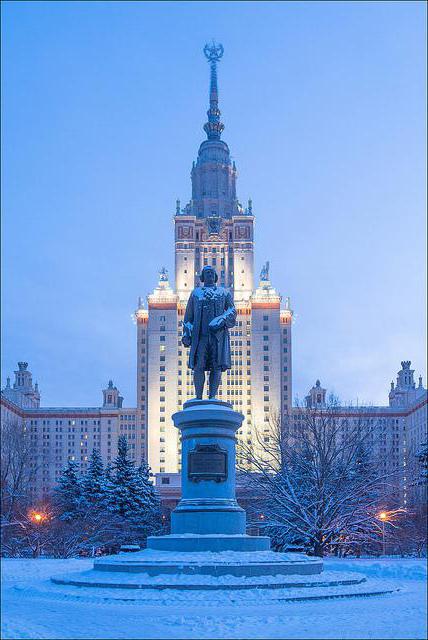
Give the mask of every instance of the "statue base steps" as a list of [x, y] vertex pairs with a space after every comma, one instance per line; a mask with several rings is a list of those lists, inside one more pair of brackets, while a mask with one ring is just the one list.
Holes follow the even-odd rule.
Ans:
[[[234, 591], [238, 600], [240, 592], [245, 591], [249, 594], [241, 597], [255, 598], [254, 605], [268, 602], [318, 600], [348, 597], [378, 596], [396, 591], [397, 587], [394, 583], [383, 580], [373, 580], [352, 572], [342, 572], [330, 571], [305, 575], [300, 575], [295, 571], [304, 565], [293, 563], [290, 575], [284, 573], [273, 575], [266, 574], [236, 575], [232, 572], [235, 565], [229, 565], [226, 573], [219, 573], [218, 568], [226, 568], [226, 558], [215, 561], [212, 556], [224, 556], [224, 554], [197, 554], [206, 558], [195, 558], [195, 554], [186, 554], [190, 557], [185, 565], [171, 560], [169, 564], [165, 564], [166, 572], [159, 571], [159, 564], [165, 560], [158, 560], [152, 575], [149, 563], [144, 562], [143, 573], [132, 568], [131, 560], [125, 563], [123, 557], [115, 559], [111, 556], [109, 568], [98, 565], [97, 569], [60, 575], [51, 578], [51, 582], [78, 598], [81, 592], [83, 600], [88, 597], [88, 592], [96, 588], [102, 590], [99, 595], [103, 602], [107, 600], [140, 600], [148, 604], [152, 598], [158, 598], [157, 592], [171, 589], [171, 596], [178, 602], [188, 601], [187, 598], [203, 598], [203, 591], [211, 591], [210, 599], [225, 591]], [[258, 554], [251, 554], [257, 557], [252, 566], [264, 564], [264, 570], [272, 571], [267, 563], [258, 562]], [[274, 555], [294, 556], [300, 554], [276, 554]], [[213, 566], [217, 568], [216, 575], [211, 572]], [[204, 573], [207, 567], [211, 568], [210, 573]], [[186, 596], [186, 591], [191, 591], [192, 595]], [[176, 573], [169, 573], [172, 568]]]
[[111, 577], [119, 574], [144, 574], [148, 577], [156, 578], [167, 575], [175, 576], [175, 582], [179, 581], [179, 576], [208, 577], [218, 578], [224, 576], [242, 579], [264, 577], [279, 577], [293, 575], [302, 575], [307, 576], [321, 574], [323, 566], [322, 560], [297, 553], [280, 553], [269, 551], [252, 551], [242, 552], [230, 550], [219, 552], [202, 552], [160, 551], [151, 549], [131, 554], [125, 553], [95, 560], [93, 570], [85, 573], [90, 578], [89, 582], [104, 582], [105, 578], [116, 583], [122, 582], [120, 577]]
[[270, 538], [265, 536], [233, 535], [218, 534], [204, 535], [190, 534], [176, 535], [172, 534], [158, 537], [148, 537], [147, 542], [147, 548], [155, 550], [181, 552], [219, 552], [228, 551], [245, 552], [266, 551], [270, 551]]

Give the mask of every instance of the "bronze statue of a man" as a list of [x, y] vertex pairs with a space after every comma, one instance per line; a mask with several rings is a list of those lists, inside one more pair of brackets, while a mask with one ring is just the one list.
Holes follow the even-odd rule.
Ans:
[[195, 288], [192, 292], [188, 301], [184, 318], [182, 344], [186, 347], [190, 347], [189, 360], [189, 366], [194, 372], [194, 382], [197, 399], [202, 399], [205, 380], [205, 372], [209, 370], [209, 398], [215, 398], [221, 381], [221, 372], [231, 368], [230, 340], [228, 329], [235, 326], [236, 316], [236, 311], [230, 291], [222, 287], [216, 285], [218, 278], [215, 268], [205, 265], [199, 277], [204, 286]]

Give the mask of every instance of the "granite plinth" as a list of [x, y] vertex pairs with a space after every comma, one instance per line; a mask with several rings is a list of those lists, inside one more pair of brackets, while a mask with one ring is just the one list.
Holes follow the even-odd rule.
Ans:
[[172, 416], [175, 426], [181, 431], [182, 453], [182, 498], [171, 515], [171, 530], [173, 534], [199, 534], [244, 535], [246, 527], [246, 512], [237, 504], [235, 492], [236, 432], [243, 420], [243, 415], [235, 411], [229, 403], [214, 399], [207, 400], [191, 400], [185, 403], [183, 409]]
[[203, 552], [207, 551], [216, 552], [227, 551], [227, 550], [239, 552], [266, 551], [270, 550], [270, 538], [265, 536], [231, 535], [176, 535], [172, 534], [170, 535], [155, 537], [148, 537], [147, 542], [147, 548], [156, 550], [184, 552]]

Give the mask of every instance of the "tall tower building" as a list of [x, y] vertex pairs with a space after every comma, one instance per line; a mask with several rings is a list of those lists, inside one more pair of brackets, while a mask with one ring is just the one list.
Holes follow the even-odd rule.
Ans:
[[237, 311], [237, 325], [230, 331], [233, 368], [224, 373], [218, 396], [230, 403], [246, 417], [238, 435], [247, 445], [256, 446], [257, 437], [269, 438], [271, 415], [280, 415], [290, 410], [292, 395], [291, 344], [292, 313], [288, 298], [282, 306], [280, 296], [271, 285], [268, 262], [262, 269], [258, 286], [254, 288], [254, 215], [251, 198], [245, 210], [239, 202], [236, 189], [237, 169], [231, 159], [228, 144], [220, 138], [224, 129], [219, 108], [217, 66], [223, 55], [223, 46], [212, 43], [203, 49], [210, 66], [209, 107], [204, 128], [207, 138], [201, 144], [191, 170], [192, 198], [183, 208], [177, 199], [175, 217], [175, 290], [171, 287], [166, 269], [162, 269], [157, 287], [147, 299], [147, 309], [140, 298], [137, 313], [137, 393], [140, 428], [147, 431], [147, 457], [153, 472], [175, 472], [179, 470], [180, 444], [177, 431], [172, 423], [171, 414], [180, 409], [186, 400], [194, 396], [191, 371], [187, 367], [187, 350], [181, 345], [182, 323], [187, 300], [193, 288], [199, 284], [199, 274], [205, 265], [215, 266], [220, 284], [232, 290]]

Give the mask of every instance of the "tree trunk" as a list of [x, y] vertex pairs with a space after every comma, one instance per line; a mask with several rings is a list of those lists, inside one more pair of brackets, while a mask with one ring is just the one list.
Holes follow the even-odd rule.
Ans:
[[314, 556], [323, 558], [323, 553], [324, 549], [323, 545], [321, 542], [317, 541], [314, 545], [314, 551], [313, 549]]

